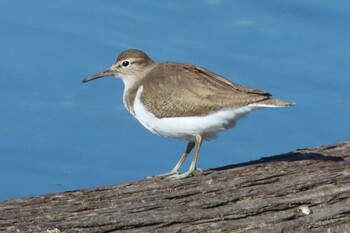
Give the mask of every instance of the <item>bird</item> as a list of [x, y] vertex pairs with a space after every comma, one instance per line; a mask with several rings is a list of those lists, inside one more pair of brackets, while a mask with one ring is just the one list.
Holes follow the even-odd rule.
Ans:
[[[187, 141], [186, 149], [173, 169], [169, 172], [154, 176], [169, 179], [182, 179], [193, 175], [197, 169], [197, 160], [203, 141], [215, 138], [218, 132], [232, 128], [236, 125], [238, 120], [255, 110], [271, 107], [285, 107], [294, 105], [293, 102], [272, 98], [270, 93], [257, 89], [244, 86], [230, 81], [222, 76], [202, 67], [190, 64], [174, 62], [168, 62], [156, 63], [144, 52], [138, 49], [131, 49], [121, 52], [111, 67], [88, 77], [81, 81], [84, 83], [104, 77], [114, 77], [119, 78], [124, 82], [123, 102], [127, 110], [147, 129], [153, 133], [160, 136], [179, 139]], [[182, 174], [178, 171], [194, 147], [196, 147], [189, 169]]]

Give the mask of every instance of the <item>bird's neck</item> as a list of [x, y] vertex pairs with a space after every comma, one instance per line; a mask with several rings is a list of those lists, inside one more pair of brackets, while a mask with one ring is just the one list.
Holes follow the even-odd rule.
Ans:
[[135, 115], [133, 106], [138, 88], [140, 87], [141, 83], [142, 80], [137, 81], [139, 82], [134, 82], [133, 85], [128, 85], [128, 84], [124, 82], [125, 86], [124, 89], [123, 98], [123, 102], [125, 106], [132, 115]]
[[138, 77], [134, 76], [130, 76], [126, 78], [122, 78], [124, 85], [123, 102], [125, 106], [132, 115], [136, 115], [134, 113], [134, 109], [133, 107], [136, 95], [139, 88], [141, 86], [143, 81], [147, 78], [147, 74], [158, 64], [152, 62], [150, 65], [143, 69], [142, 73], [141, 74], [140, 72]]

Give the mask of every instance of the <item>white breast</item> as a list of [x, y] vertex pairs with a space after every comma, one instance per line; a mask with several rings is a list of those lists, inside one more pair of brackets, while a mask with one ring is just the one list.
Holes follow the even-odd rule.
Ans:
[[155, 117], [152, 113], [147, 111], [147, 110], [141, 101], [141, 94], [143, 90], [143, 85], [138, 90], [135, 98], [134, 107], [135, 117], [139, 120], [142, 125], [155, 134], [166, 137], [171, 137], [191, 141], [195, 141], [195, 135], [202, 135], [204, 139], [210, 139], [215, 137], [217, 132], [234, 127], [237, 120], [243, 117], [250, 112], [266, 106], [253, 105], [221, 110], [217, 112], [204, 116], [160, 118]]

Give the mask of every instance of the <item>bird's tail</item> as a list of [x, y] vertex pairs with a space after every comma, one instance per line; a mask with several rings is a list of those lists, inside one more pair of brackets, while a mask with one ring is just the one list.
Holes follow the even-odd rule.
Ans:
[[255, 105], [263, 107], [284, 107], [291, 106], [295, 105], [295, 103], [287, 101], [277, 99], [269, 98], [258, 102], [253, 105]]

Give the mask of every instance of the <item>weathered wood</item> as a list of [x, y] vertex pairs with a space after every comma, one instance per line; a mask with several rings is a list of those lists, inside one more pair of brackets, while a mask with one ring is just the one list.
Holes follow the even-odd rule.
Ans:
[[229, 166], [205, 171], [193, 177], [175, 181], [163, 180], [157, 178], [132, 182], [120, 185], [87, 190], [81, 190], [0, 202], [0, 231], [9, 232], [350, 232], [350, 141], [339, 144], [300, 150], [247, 163]]

